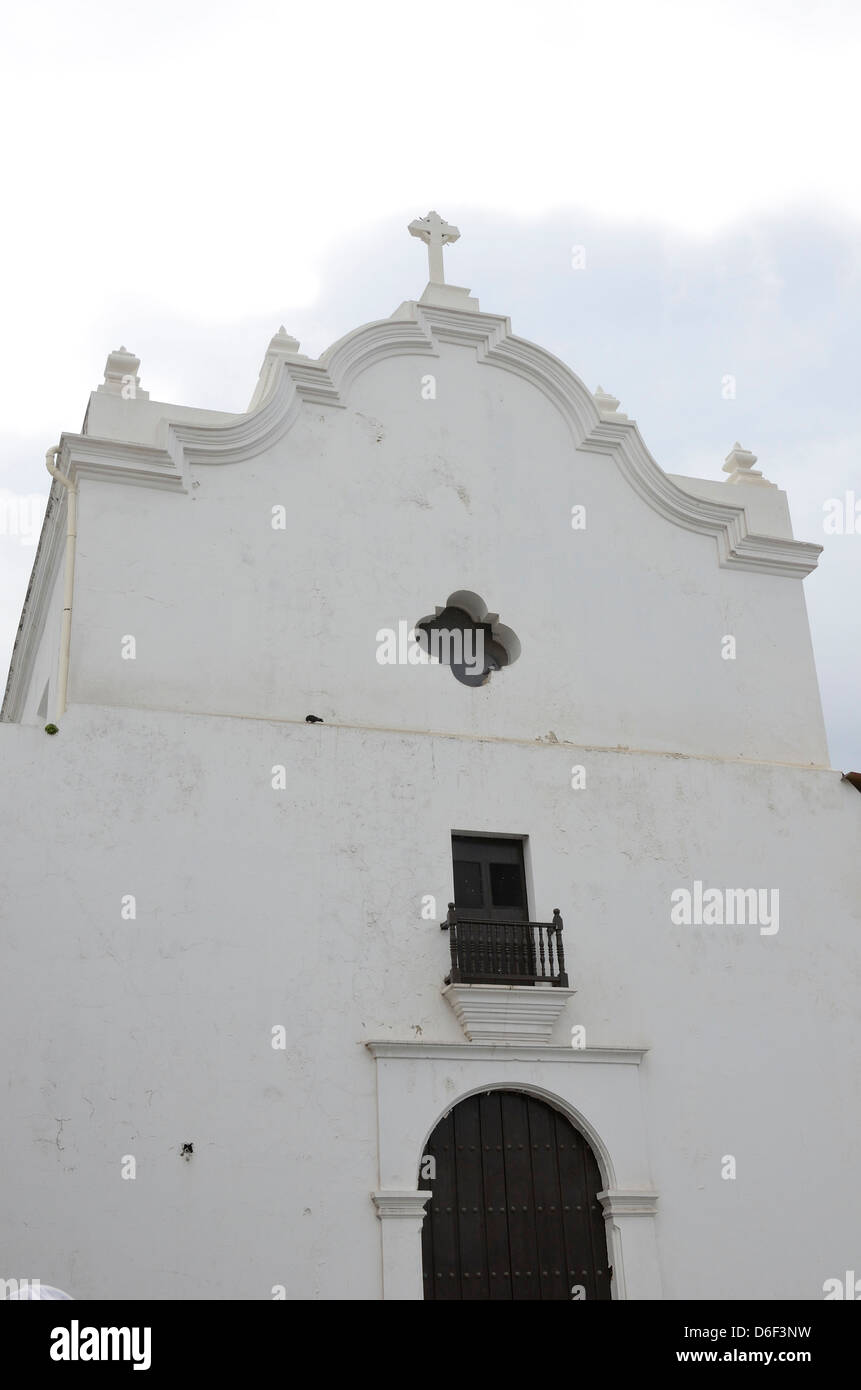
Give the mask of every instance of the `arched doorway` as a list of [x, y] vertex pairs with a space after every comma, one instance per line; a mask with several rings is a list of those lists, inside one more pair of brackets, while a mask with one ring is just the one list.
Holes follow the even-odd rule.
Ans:
[[464, 1098], [437, 1124], [426, 1146], [419, 1185], [433, 1188], [422, 1229], [423, 1282], [425, 1299], [468, 1300], [608, 1300], [611, 1296], [604, 1218], [597, 1196], [603, 1184], [592, 1148], [565, 1116], [540, 1099], [519, 1091], [493, 1090]]

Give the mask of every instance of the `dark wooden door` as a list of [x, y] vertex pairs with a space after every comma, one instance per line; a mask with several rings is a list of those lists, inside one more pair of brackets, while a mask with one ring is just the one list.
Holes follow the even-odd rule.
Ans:
[[575, 1285], [584, 1288], [586, 1300], [608, 1300], [611, 1296], [603, 1213], [596, 1197], [602, 1183], [596, 1159], [588, 1143], [564, 1116], [542, 1101], [519, 1092], [493, 1091], [464, 1099], [436, 1126], [425, 1152], [435, 1160], [435, 1176], [418, 1183], [434, 1190], [422, 1228], [424, 1295], [426, 1299], [469, 1300], [572, 1300]]
[[452, 835], [454, 901], [459, 919], [488, 923], [503, 922], [513, 924], [506, 936], [509, 953], [507, 962], [493, 953], [490, 946], [491, 936], [478, 931], [461, 936], [461, 970], [466, 978], [491, 980], [507, 968], [510, 973], [528, 980], [536, 975], [533, 934], [529, 921], [522, 841], [492, 837], [462, 836]]

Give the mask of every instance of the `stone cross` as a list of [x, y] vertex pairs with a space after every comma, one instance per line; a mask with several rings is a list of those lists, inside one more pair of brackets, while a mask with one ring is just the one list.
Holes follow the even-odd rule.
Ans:
[[447, 224], [436, 211], [430, 211], [424, 218], [416, 219], [407, 226], [411, 234], [424, 240], [428, 246], [429, 268], [429, 282], [435, 284], [445, 284], [442, 249], [443, 245], [456, 241], [460, 235], [458, 228]]

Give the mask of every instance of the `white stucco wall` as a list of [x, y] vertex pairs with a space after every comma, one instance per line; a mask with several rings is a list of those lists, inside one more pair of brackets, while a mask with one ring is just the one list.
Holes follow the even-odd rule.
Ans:
[[[388, 322], [342, 340], [322, 363], [270, 361], [273, 393], [254, 416], [234, 417], [94, 394], [84, 436], [65, 441], [62, 458], [80, 488], [69, 710], [52, 738], [34, 714], [49, 671], [53, 717], [61, 598], [58, 536], [43, 635], [15, 674], [14, 723], [3, 723], [1, 1048], [7, 1061], [0, 1206], [4, 1277], [37, 1277], [81, 1297], [266, 1298], [282, 1283], [290, 1297], [381, 1298], [383, 1233], [400, 1251], [386, 1270], [388, 1296], [417, 1221], [378, 1222], [369, 1194], [414, 1184], [421, 1148], [442, 1107], [482, 1085], [533, 1086], [592, 1133], [611, 1197], [620, 1288], [631, 1297], [820, 1298], [823, 1281], [858, 1265], [857, 1113], [861, 799], [828, 763], [799, 570], [815, 562], [793, 543], [783, 494], [752, 487], [665, 481], [627, 423], [600, 416], [583, 384], [489, 317], [441, 308], [427, 329], [410, 303]], [[574, 995], [545, 1055], [473, 1048], [441, 993], [449, 940], [438, 929], [451, 893], [451, 831], [523, 835], [533, 919], [561, 908]], [[445, 668], [377, 663], [377, 631], [416, 621], [460, 589], [476, 591], [521, 641], [521, 658], [480, 690], [460, 686]], [[779, 891], [780, 928], [674, 926], [669, 895], [693, 884]], [[584, 1057], [566, 1047], [575, 1022], [588, 1031]], [[440, 1045], [389, 1057], [365, 1045]], [[571, 530], [573, 505], [586, 506], [586, 530]], [[269, 1045], [278, 1024], [287, 1027], [287, 1051]], [[720, 1178], [725, 1155], [737, 1159], [737, 1179]], [[138, 1160], [133, 1182], [120, 1176], [125, 1154]], [[136, 920], [120, 914], [126, 894], [136, 895]], [[734, 662], [720, 657], [727, 634], [738, 644]], [[572, 789], [572, 767], [585, 768], [586, 787]]]
[[[368, 1194], [379, 1185], [375, 1063], [363, 1044], [370, 1039], [465, 1043], [441, 992], [448, 938], [420, 915], [422, 894], [435, 894], [442, 918], [451, 887], [451, 829], [528, 835], [535, 916], [562, 907], [569, 967], [577, 990], [554, 1040], [564, 1046], [573, 1022], [586, 1025], [588, 1046], [648, 1047], [639, 1075], [651, 1172], [622, 1175], [660, 1192], [656, 1230], [664, 1297], [820, 1298], [823, 1281], [857, 1265], [858, 1030], [861, 797], [834, 773], [677, 757], [598, 753], [550, 745], [77, 706], [54, 739], [23, 725], [0, 728], [4, 776], [4, 954], [0, 1027], [6, 1067], [0, 1207], [7, 1275], [30, 1273], [82, 1297], [266, 1298], [279, 1282], [291, 1297], [379, 1298], [381, 1233]], [[670, 924], [670, 891], [699, 877], [709, 886], [780, 888], [780, 932], [767, 938], [754, 927], [683, 927]], [[630, 1122], [630, 1099], [613, 1091], [620, 1134]], [[271, 1050], [271, 1027], [287, 1025], [288, 1051]], [[137, 921], [121, 921], [121, 897], [136, 894]], [[587, 767], [586, 789], [570, 789], [571, 764]], [[287, 790], [271, 790], [271, 768], [286, 765]], [[721, 1158], [736, 1156], [738, 1179], [721, 1180]], [[137, 1156], [137, 1179], [120, 1178], [125, 1154]], [[569, 1102], [576, 1106], [580, 1061], [570, 1067]], [[195, 1143], [191, 1164], [177, 1156], [182, 1142]], [[427, 1114], [416, 1147], [439, 1115]]]

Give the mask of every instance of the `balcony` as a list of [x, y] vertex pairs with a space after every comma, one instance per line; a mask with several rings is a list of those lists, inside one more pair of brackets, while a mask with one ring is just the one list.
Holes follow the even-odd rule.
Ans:
[[574, 990], [568, 987], [562, 939], [563, 922], [557, 908], [550, 923], [504, 922], [459, 914], [453, 903], [449, 905], [448, 917], [440, 929], [449, 931], [451, 964], [443, 992], [470, 1041], [493, 1043], [550, 1043], [555, 1025]]
[[445, 984], [548, 985], [564, 988], [568, 986], [562, 938], [563, 923], [558, 909], [554, 909], [552, 923], [490, 921], [458, 915], [454, 903], [449, 903], [447, 920], [440, 927], [450, 933], [451, 968]]

